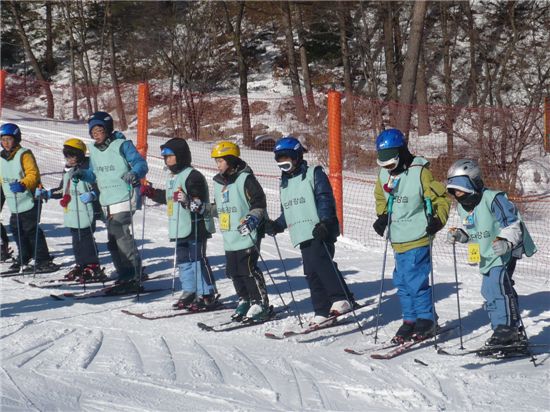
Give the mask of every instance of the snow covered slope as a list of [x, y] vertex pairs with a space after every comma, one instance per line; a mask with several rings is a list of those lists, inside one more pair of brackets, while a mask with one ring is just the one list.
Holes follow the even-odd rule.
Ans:
[[[538, 349], [538, 368], [525, 359], [497, 361], [468, 356], [454, 357], [437, 354], [431, 343], [387, 362], [344, 353], [346, 347], [360, 348], [373, 346], [375, 304], [356, 313], [366, 333], [362, 335], [353, 323], [299, 337], [278, 341], [265, 339], [264, 332], [299, 328], [296, 318], [285, 313], [278, 320], [255, 327], [224, 333], [204, 332], [196, 326], [197, 321], [212, 324], [228, 320], [230, 310], [151, 321], [125, 315], [121, 310], [144, 311], [168, 309], [173, 299], [170, 291], [142, 295], [139, 303], [132, 297], [55, 301], [48, 294], [80, 289], [76, 286], [48, 290], [28, 287], [7, 278], [1, 279], [1, 411], [62, 410], [172, 411], [177, 410], [420, 410], [510, 410], [537, 411], [550, 409], [548, 349]], [[62, 170], [61, 144], [69, 136], [87, 137], [85, 125], [44, 120], [5, 110], [1, 121], [16, 121], [22, 128], [25, 145], [32, 148], [43, 171], [50, 173]], [[337, 244], [336, 260], [359, 301], [378, 296], [383, 252], [383, 243], [365, 245], [343, 238]], [[526, 277], [520, 270], [515, 278], [527, 332], [533, 343], [550, 343], [550, 296], [547, 270]], [[481, 280], [475, 269], [459, 263], [460, 292], [465, 348], [478, 348], [491, 333], [479, 291]], [[143, 252], [148, 273], [171, 275], [173, 247], [168, 241], [164, 207], [150, 205], [146, 210]], [[65, 264], [61, 273], [36, 277], [57, 278], [72, 265], [69, 232], [62, 227], [62, 212], [56, 200], [45, 204], [41, 223], [57, 262]], [[435, 255], [436, 295], [440, 323], [458, 325], [452, 261]], [[306, 319], [311, 315], [311, 305], [298, 250], [293, 249], [286, 234], [277, 237], [299, 309]], [[400, 324], [400, 312], [392, 283], [386, 279], [379, 340], [387, 342]], [[230, 281], [224, 277], [224, 261], [221, 235], [215, 234], [207, 249], [224, 301], [236, 298]], [[272, 238], [262, 242], [262, 255], [286, 303], [290, 301], [289, 289]], [[97, 234], [102, 262], [110, 267], [104, 226], [100, 225]], [[439, 345], [451, 351], [458, 351], [459, 341], [456, 331], [441, 338]], [[209, 147], [192, 144], [194, 158], [208, 160]], [[171, 278], [146, 282], [146, 288], [171, 287]], [[267, 277], [272, 304], [282, 306], [274, 286]], [[135, 215], [135, 229], [139, 240], [142, 232], [142, 211]], [[154, 158], [150, 165], [155, 176], [162, 176], [162, 163]], [[57, 183], [60, 175], [46, 174], [43, 179], [47, 188]], [[269, 174], [271, 165], [252, 164], [253, 169]], [[277, 191], [269, 190], [272, 205], [276, 205]], [[534, 237], [544, 236], [533, 226]], [[5, 209], [2, 213], [4, 223], [9, 214]], [[535, 266], [548, 268], [549, 261]], [[531, 259], [545, 258], [545, 253]], [[391, 264], [385, 276], [390, 277]]]

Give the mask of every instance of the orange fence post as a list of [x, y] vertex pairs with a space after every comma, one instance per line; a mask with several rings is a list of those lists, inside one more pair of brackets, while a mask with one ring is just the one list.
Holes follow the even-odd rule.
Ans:
[[546, 152], [550, 152], [550, 97], [546, 96], [544, 100], [544, 148]]
[[5, 82], [7, 75], [7, 71], [5, 70], [0, 70], [0, 115], [1, 115], [4, 104], [5, 94]]
[[343, 207], [343, 180], [342, 171], [343, 167], [342, 154], [341, 116], [341, 93], [331, 90], [328, 94], [328, 136], [329, 158], [329, 179], [331, 183], [335, 199], [337, 215], [340, 224], [340, 228], [342, 235], [344, 232]]
[[148, 83], [144, 82], [139, 84], [138, 89], [137, 123], [137, 143], [136, 147], [138, 151], [143, 157], [145, 160], [147, 157], [147, 152], [148, 148], [147, 139], [148, 128], [149, 94], [149, 88]]

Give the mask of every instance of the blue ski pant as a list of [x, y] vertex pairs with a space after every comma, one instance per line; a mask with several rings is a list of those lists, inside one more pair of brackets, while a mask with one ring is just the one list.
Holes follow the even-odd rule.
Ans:
[[494, 329], [499, 325], [503, 325], [515, 327], [519, 325], [519, 315], [518, 296], [513, 286], [515, 282], [511, 279], [515, 269], [517, 259], [512, 257], [508, 264], [491, 268], [489, 272], [483, 275], [481, 290], [481, 294], [485, 300], [485, 308], [490, 319], [492, 329]]
[[395, 268], [393, 274], [393, 283], [397, 290], [397, 294], [399, 298], [401, 306], [403, 319], [405, 321], [415, 322], [417, 318], [434, 320], [433, 306], [429, 276], [432, 267], [431, 263], [429, 246], [425, 246], [412, 249], [402, 253], [394, 252], [395, 262]]
[[206, 239], [196, 241], [187, 239], [177, 239], [176, 252], [176, 262], [183, 292], [193, 292], [200, 296], [209, 295], [215, 293], [215, 285], [214, 278], [206, 257]]

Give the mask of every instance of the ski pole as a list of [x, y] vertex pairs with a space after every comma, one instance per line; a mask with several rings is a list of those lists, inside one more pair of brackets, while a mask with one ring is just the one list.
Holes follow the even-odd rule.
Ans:
[[17, 229], [18, 245], [19, 249], [20, 267], [19, 273], [22, 274], [23, 272], [23, 254], [22, 249], [21, 232], [19, 218], [18, 203], [17, 194], [18, 193], [14, 192], [15, 205], [16, 217], [17, 215], [16, 222]]
[[[438, 347], [437, 344], [438, 340], [437, 335], [437, 325], [435, 305], [435, 285], [434, 280], [433, 257], [433, 235], [429, 235], [429, 245], [430, 267], [430, 277], [431, 289], [432, 307], [432, 311], [434, 319], [434, 348], [437, 352]], [[428, 219], [433, 218], [433, 208], [431, 198], [425, 197], [426, 210]]]
[[376, 320], [374, 342], [377, 343], [377, 335], [379, 327], [379, 320], [382, 298], [383, 293], [385, 272], [387, 259], [387, 253], [389, 241], [391, 237], [390, 234], [391, 219], [393, 207], [394, 197], [391, 193], [390, 195], [387, 204], [388, 221], [386, 230], [385, 243], [381, 276], [379, 295], [377, 309]]
[[280, 251], [278, 243], [276, 239], [276, 236], [273, 236], [273, 238], [283, 269], [284, 274], [288, 284], [291, 297], [293, 303], [295, 307], [295, 309], [299, 323], [301, 328], [303, 328], [303, 324], [302, 320], [301, 315], [298, 308], [297, 303], [294, 297], [293, 292], [288, 274], [287, 273], [286, 267]]
[[173, 260], [173, 267], [172, 288], [172, 296], [174, 295], [175, 287], [175, 279], [177, 267], [177, 255], [178, 241], [179, 223], [180, 209], [179, 204], [180, 203], [176, 202], [176, 225], [175, 242]]
[[[195, 302], [198, 302], [199, 281], [198, 276], [198, 239], [198, 214], [199, 213], [195, 212], [195, 218], [193, 223], [194, 229], [194, 262], [193, 264], [194, 268], [194, 272], [196, 285]], [[204, 286], [202, 276], [200, 280], [201, 284], [201, 290], [203, 286]]]
[[80, 222], [79, 203], [77, 186], [78, 182], [79, 181], [75, 181], [74, 183], [75, 197], [76, 197], [75, 202], [76, 212], [77, 216], [78, 236], [79, 241], [81, 241], [81, 237], [80, 226], [81, 228]]
[[[516, 309], [517, 316], [526, 342], [528, 343], [528, 337], [526, 333], [526, 329], [518, 307], [517, 306], [517, 295], [516, 295], [513, 303]], [[508, 282], [513, 293], [513, 286], [510, 275], [508, 272], [508, 265], [504, 268], [505, 274], [505, 278]], [[530, 357], [531, 357], [531, 361], [535, 367], [539, 365], [536, 364], [536, 359], [531, 351], [529, 351]]]
[[136, 298], [139, 303], [141, 284], [141, 275], [138, 271], [138, 265], [135, 258], [140, 258], [139, 253], [139, 249], [138, 251], [137, 246], [135, 243], [135, 234], [133, 218], [132, 197], [133, 188], [132, 185], [128, 185], [129, 197], [129, 205], [130, 213], [131, 229], [132, 241], [134, 244], [134, 250], [136, 254], [134, 257], [134, 269], [135, 277], [138, 277], [138, 289]]
[[253, 238], [251, 233], [248, 233], [248, 235], [259, 257], [263, 263], [270, 278], [272, 282], [283, 305], [283, 306], [288, 310], [290, 315], [290, 309], [289, 307], [284, 301], [278, 287], [273, 278], [266, 263], [261, 254], [260, 250], [257, 245]]
[[[206, 257], [206, 243], [207, 239], [206, 238], [202, 240], [201, 251], [201, 261], [204, 265], [205, 271], [211, 286], [212, 286], [215, 297], [218, 295], [218, 291], [216, 285], [214, 277]], [[202, 219], [205, 223], [205, 228], [207, 231], [206, 225], [205, 214], [210, 212], [205, 208], [204, 213], [203, 211]], [[196, 233], [198, 233], [196, 226]]]
[[453, 250], [453, 256], [454, 270], [456, 290], [457, 300], [457, 306], [459, 322], [460, 344], [460, 349], [464, 351], [463, 342], [463, 332], [461, 314], [459, 294], [459, 289], [457, 269], [456, 246], [457, 245], [453, 242], [452, 246]]
[[[39, 234], [39, 229], [41, 210], [41, 206], [42, 202], [40, 198], [39, 198], [37, 202], [37, 209], [36, 230], [35, 236], [34, 251], [34, 258], [33, 273], [33, 277], [34, 279], [36, 275], [37, 259], [38, 242]], [[41, 186], [40, 184], [39, 187]]]
[[350, 306], [352, 313], [361, 333], [364, 335], [364, 331], [362, 326], [359, 321], [355, 311], [353, 303], [349, 295], [345, 285], [344, 280], [341, 274], [338, 270], [325, 241], [322, 241], [323, 246], [330, 261], [334, 272], [339, 281], [341, 287], [343, 291]]

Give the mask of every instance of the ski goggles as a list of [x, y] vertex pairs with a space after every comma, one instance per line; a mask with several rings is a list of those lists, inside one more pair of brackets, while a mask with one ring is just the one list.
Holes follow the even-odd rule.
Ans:
[[175, 154], [173, 150], [169, 148], [165, 147], [166, 148], [162, 148], [161, 152], [161, 156], [169, 156], [174, 155], [175, 157]]
[[277, 162], [278, 167], [284, 172], [289, 172], [292, 168], [293, 166], [292, 161], [285, 161], [281, 162]]

